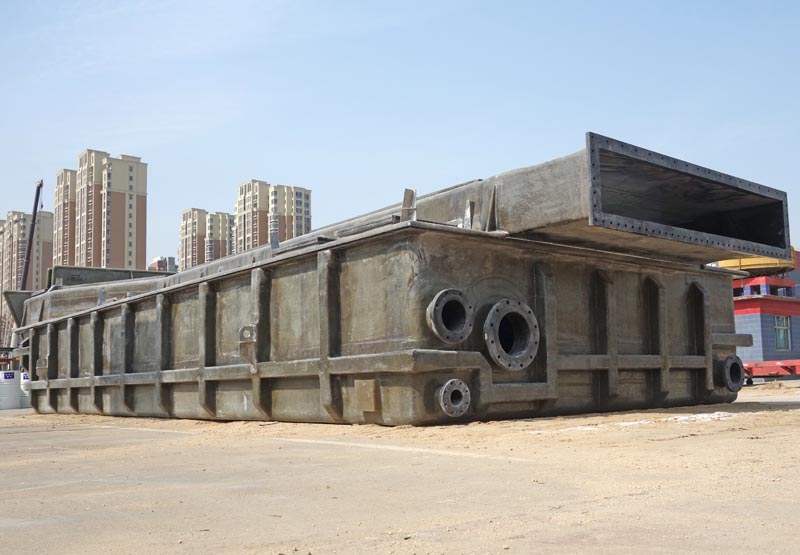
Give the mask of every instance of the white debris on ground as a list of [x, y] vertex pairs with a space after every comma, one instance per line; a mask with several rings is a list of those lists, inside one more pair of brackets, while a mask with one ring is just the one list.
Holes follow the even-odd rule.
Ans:
[[553, 434], [568, 432], [595, 431], [606, 428], [613, 427], [628, 427], [646, 425], [662, 422], [689, 423], [695, 423], [724, 420], [744, 416], [751, 416], [765, 411], [751, 412], [740, 412], [734, 413], [721, 411], [710, 413], [692, 414], [653, 419], [641, 419], [637, 420], [595, 424], [569, 427], [555, 430], [535, 430], [527, 432], [534, 435]]

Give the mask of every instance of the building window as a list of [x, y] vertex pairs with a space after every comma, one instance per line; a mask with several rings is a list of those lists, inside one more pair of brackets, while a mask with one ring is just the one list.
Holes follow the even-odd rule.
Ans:
[[775, 316], [775, 328], [776, 350], [791, 350], [790, 325], [790, 316]]

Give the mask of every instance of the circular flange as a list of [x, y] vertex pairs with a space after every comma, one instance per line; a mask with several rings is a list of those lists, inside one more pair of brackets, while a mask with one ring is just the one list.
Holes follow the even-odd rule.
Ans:
[[436, 391], [436, 399], [443, 412], [449, 416], [454, 418], [462, 416], [467, 413], [471, 403], [471, 393], [469, 388], [465, 382], [459, 379], [450, 379]]
[[485, 343], [489, 354], [496, 364], [509, 370], [520, 371], [528, 367], [533, 361], [537, 353], [540, 340], [540, 335], [538, 322], [531, 308], [524, 302], [511, 299], [502, 299], [491, 308], [484, 324], [483, 330]]
[[472, 333], [474, 312], [473, 305], [462, 291], [455, 289], [445, 289], [436, 294], [427, 308], [426, 313], [428, 326], [436, 336], [443, 342], [450, 345], [455, 345], [464, 341]]
[[730, 355], [717, 365], [717, 371], [715, 374], [715, 383], [719, 386], [724, 387], [733, 393], [739, 392], [743, 387], [745, 380], [745, 375], [743, 363], [739, 357], [735, 355]]

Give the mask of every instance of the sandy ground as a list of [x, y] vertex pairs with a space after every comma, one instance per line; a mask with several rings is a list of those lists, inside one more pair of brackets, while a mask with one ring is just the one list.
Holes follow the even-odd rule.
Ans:
[[799, 551], [795, 520], [800, 503], [800, 387], [771, 384], [746, 389], [736, 404], [425, 428], [257, 423], [219, 423], [78, 416], [38, 416], [25, 411], [0, 411], [0, 553], [202, 553], [335, 554], [519, 553], [795, 553]]

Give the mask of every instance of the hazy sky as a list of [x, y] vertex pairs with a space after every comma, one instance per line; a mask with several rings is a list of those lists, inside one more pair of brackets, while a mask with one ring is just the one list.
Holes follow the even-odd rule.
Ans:
[[176, 254], [180, 211], [191, 206], [232, 212], [238, 184], [250, 177], [311, 188], [314, 228], [400, 201], [404, 187], [416, 188], [421, 194], [464, 181], [548, 160], [583, 148], [585, 131], [591, 130], [790, 192], [790, 218], [797, 238], [800, 231], [796, 201], [800, 203], [800, 2], [665, 1], [607, 2], [417, 1], [389, 2], [311, 1], [149, 1], [123, 2], [0, 0], [0, 166], [0, 215], [11, 209], [30, 211], [35, 180], [45, 179], [45, 208], [52, 211], [55, 176], [59, 168], [76, 168], [78, 155], [85, 147], [140, 156], [149, 164], [148, 205], [148, 258]]

